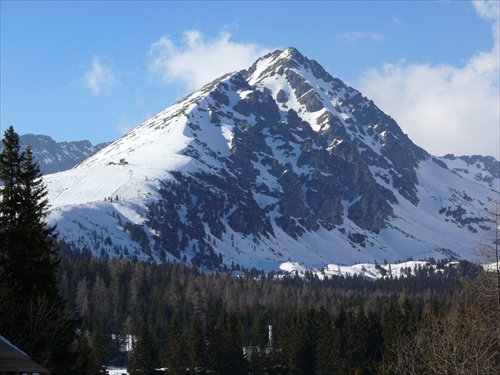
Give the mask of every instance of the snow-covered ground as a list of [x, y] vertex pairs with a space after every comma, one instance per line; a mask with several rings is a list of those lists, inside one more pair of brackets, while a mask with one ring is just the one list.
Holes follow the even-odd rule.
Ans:
[[355, 276], [362, 277], [369, 280], [374, 280], [386, 277], [403, 278], [409, 275], [414, 275], [416, 270], [420, 268], [431, 268], [435, 271], [439, 271], [435, 265], [431, 265], [425, 261], [406, 261], [404, 262], [379, 264], [377, 263], [360, 263], [348, 266], [344, 266], [335, 264], [328, 264], [325, 268], [319, 269], [312, 269], [298, 262], [287, 262], [280, 265], [280, 270], [292, 274], [296, 273], [298, 276], [303, 277], [308, 273], [316, 276], [320, 279], [333, 276]]
[[127, 368], [117, 367], [113, 367], [111, 366], [107, 368], [108, 370], [108, 374], [111, 375], [128, 375], [128, 373]]
[[[173, 181], [174, 172], [193, 177], [197, 171], [218, 174], [227, 169], [224, 158], [231, 154], [235, 123], [233, 117], [253, 125], [256, 121], [254, 114], [246, 116], [234, 111], [234, 107], [248, 92], [230, 91], [232, 74], [219, 82], [229, 103], [220, 117], [221, 124], [214, 125], [211, 120], [220, 106], [209, 93], [212, 87], [208, 85], [146, 121], [126, 135], [69, 171], [45, 176], [51, 208], [48, 222], [59, 225], [60, 238], [80, 248], [87, 247], [96, 255], [121, 256], [136, 256], [140, 259], [160, 259], [154, 249], [154, 231], [146, 226], [147, 204], [160, 198], [159, 190], [163, 181]], [[268, 209], [275, 236], [247, 236], [232, 230], [225, 217], [221, 219], [225, 227], [221, 238], [211, 235], [209, 227], [205, 226], [206, 237], [222, 257], [226, 265], [233, 263], [268, 271], [287, 267], [289, 262], [334, 273], [346, 265], [391, 262], [395, 273], [400, 267], [394, 263], [403, 259], [418, 259], [451, 257], [471, 259], [476, 245], [481, 239], [480, 221], [488, 217], [486, 210], [499, 193], [477, 179], [479, 166], [440, 158], [441, 164], [431, 158], [420, 162], [416, 171], [418, 204], [413, 204], [395, 188], [390, 170], [373, 166], [369, 169], [379, 185], [391, 192], [399, 202], [392, 205], [394, 213], [379, 233], [363, 230], [347, 217], [347, 211], [356, 201], [344, 201], [345, 212], [343, 223], [330, 230], [307, 231], [295, 240], [274, 223], [279, 211]], [[281, 92], [285, 92], [288, 100], [279, 104], [283, 113], [292, 108], [317, 131], [321, 129], [319, 119], [327, 109], [337, 117], [349, 136], [356, 139], [380, 157], [386, 131], [376, 140], [365, 134], [357, 133], [349, 125], [351, 108], [338, 106], [349, 93], [343, 89], [338, 92], [325, 82], [315, 78], [310, 70], [301, 71], [307, 82], [316, 88], [326, 108], [316, 112], [307, 112], [287, 80], [267, 70], [275, 61], [262, 59], [248, 83], [264, 87], [275, 97]], [[289, 142], [293, 150], [282, 150], [280, 141], [269, 137], [267, 143], [279, 164], [290, 164], [297, 175], [308, 172], [308, 166], [298, 166], [299, 143]], [[272, 192], [279, 193], [277, 180], [262, 163], [255, 162], [256, 183], [264, 185]], [[125, 222], [143, 227], [152, 245], [146, 252], [124, 229]], [[259, 207], [273, 207], [273, 194], [253, 193]], [[459, 209], [466, 210], [461, 222], [445, 214]], [[460, 175], [442, 166], [443, 161], [461, 169]], [[364, 237], [364, 244], [354, 243], [350, 238], [351, 233]], [[184, 250], [189, 259], [194, 242], [190, 242]], [[186, 215], [186, 208], [178, 204], [179, 216]], [[362, 265], [356, 265], [352, 272], [360, 272]], [[364, 271], [368, 278], [375, 271]], [[291, 51], [284, 51], [282, 59]], [[121, 253], [126, 247], [128, 254]], [[463, 172], [469, 167], [470, 173]]]

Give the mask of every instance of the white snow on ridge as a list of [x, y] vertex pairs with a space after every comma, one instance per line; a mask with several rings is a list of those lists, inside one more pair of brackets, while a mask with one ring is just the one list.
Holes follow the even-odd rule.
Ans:
[[[439, 160], [445, 164], [454, 173], [464, 178], [499, 191], [500, 189], [500, 179], [494, 177], [490, 171], [488, 171], [483, 161], [477, 161], [471, 164], [459, 157], [454, 158], [444, 157], [440, 157]], [[497, 176], [500, 171], [497, 169]]]
[[410, 275], [415, 275], [418, 270], [424, 268], [434, 271], [439, 271], [436, 266], [431, 265], [426, 261], [405, 261], [396, 263], [357, 263], [350, 266], [334, 264], [327, 264], [324, 268], [318, 269], [310, 268], [298, 262], [286, 262], [280, 265], [280, 270], [291, 275], [296, 275], [300, 277], [304, 277], [309, 273], [321, 279], [338, 276], [358, 276], [370, 280], [375, 280], [383, 278], [404, 278]]
[[[197, 172], [219, 173], [228, 165], [234, 138], [235, 118], [247, 121], [250, 127], [257, 122], [254, 115], [245, 116], [235, 111], [234, 105], [252, 91], [233, 92], [225, 89], [232, 76], [214, 82], [221, 94], [227, 93], [230, 104], [220, 111], [214, 95], [209, 95], [214, 85], [208, 85], [146, 121], [118, 140], [69, 171], [45, 176], [51, 207], [49, 221], [57, 224], [63, 238], [81, 247], [86, 246], [99, 255], [99, 251], [112, 251], [111, 256], [123, 256], [116, 248], [127, 248], [129, 255], [136, 255], [140, 259], [160, 259], [151, 248], [147, 255], [123, 228], [128, 225], [144, 226], [147, 237], [153, 241], [153, 233], [145, 225], [148, 204], [160, 198], [159, 190], [165, 180], [174, 181], [172, 174], [179, 172], [192, 176]], [[261, 163], [266, 153], [260, 152], [252, 163], [256, 175], [254, 184], [261, 189], [253, 194], [256, 203], [267, 210], [273, 226], [274, 235], [256, 237], [235, 232], [227, 223], [228, 215], [220, 220], [225, 227], [220, 239], [212, 235], [205, 222], [206, 238], [223, 257], [225, 264], [236, 263], [269, 271], [278, 269], [302, 272], [307, 268], [324, 269], [324, 274], [333, 274], [346, 265], [361, 262], [369, 269], [368, 263], [385, 261], [394, 262], [411, 257], [419, 259], [453, 256], [468, 258], [478, 236], [472, 232], [479, 227], [475, 221], [464, 224], [451, 214], [460, 206], [465, 212], [461, 217], [474, 219], [486, 217], [481, 207], [487, 208], [495, 194], [490, 188], [445, 169], [431, 159], [421, 162], [417, 170], [419, 203], [414, 206], [393, 187], [393, 176], [383, 167], [370, 166], [370, 170], [379, 184], [391, 191], [399, 202], [393, 206], [394, 216], [387, 220], [386, 227], [376, 233], [361, 229], [348, 219], [348, 209], [356, 200], [345, 201], [343, 223], [329, 230], [321, 227], [315, 232], [306, 231], [295, 240], [274, 223], [279, 214], [276, 208], [281, 187], [276, 176], [270, 173], [270, 168]], [[351, 138], [355, 138], [380, 156], [384, 137], [392, 133], [384, 130], [379, 140], [348, 129], [349, 114], [339, 106], [340, 97], [327, 92], [334, 91], [328, 84], [315, 78], [309, 70], [304, 74], [307, 82], [318, 89], [325, 108], [309, 114], [299, 102], [289, 82], [281, 75], [261, 76], [273, 61], [260, 60], [250, 82], [271, 90], [274, 99], [282, 89], [289, 99], [284, 103], [278, 103], [284, 121], [287, 109], [293, 109], [318, 132], [323, 125], [317, 121], [327, 110], [337, 117]], [[265, 142], [275, 160], [283, 165], [290, 163], [298, 176], [311, 174], [311, 166], [297, 167], [302, 139], [295, 133], [290, 133], [292, 140], [271, 137], [269, 132]], [[181, 220], [186, 217], [187, 208], [180, 203], [175, 207]], [[94, 237], [109, 238], [113, 245], [105, 249]], [[375, 277], [374, 270], [364, 271], [357, 265], [348, 272], [365, 272], [367, 277]], [[189, 255], [194, 243], [190, 242], [184, 254]], [[457, 231], [457, 227], [466, 225], [472, 228]], [[331, 147], [343, 141], [335, 138]], [[274, 194], [265, 195], [266, 188]], [[461, 161], [453, 164], [461, 167]]]

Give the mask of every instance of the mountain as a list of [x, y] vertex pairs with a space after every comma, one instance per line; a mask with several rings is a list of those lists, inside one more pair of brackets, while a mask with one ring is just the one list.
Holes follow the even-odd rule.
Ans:
[[394, 120], [358, 91], [333, 77], [316, 62], [290, 48], [263, 56], [247, 70], [226, 74], [159, 113], [70, 170], [45, 177], [51, 206], [49, 221], [58, 225], [60, 237], [72, 249], [102, 256], [181, 261], [212, 269], [244, 267], [271, 270], [290, 263], [320, 268], [330, 264], [434, 258], [472, 258], [476, 243], [493, 224], [487, 210], [499, 196], [498, 160], [484, 158], [435, 157], [413, 143]]
[[491, 156], [482, 156], [478, 155], [466, 156], [461, 156], [457, 157], [452, 154], [447, 154], [442, 159], [450, 170], [466, 178], [471, 179], [477, 182], [498, 190], [498, 182], [500, 178], [500, 162]]
[[[24, 149], [27, 145], [31, 145], [33, 154], [40, 165], [41, 170], [43, 174], [49, 174], [66, 170], [71, 168], [91, 155], [107, 146], [110, 143], [101, 143], [94, 146], [89, 141], [59, 142], [54, 141], [51, 137], [44, 135], [25, 134], [20, 136], [20, 141], [21, 149]], [[0, 144], [0, 149], [3, 147]]]

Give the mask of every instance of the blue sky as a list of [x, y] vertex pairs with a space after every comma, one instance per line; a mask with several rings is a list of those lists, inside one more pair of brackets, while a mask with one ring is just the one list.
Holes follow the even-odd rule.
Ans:
[[162, 2], [106, 1], [7, 1], [1, 0], [0, 123], [3, 132], [11, 124], [19, 134], [31, 133], [48, 135], [58, 141], [87, 139], [94, 143], [116, 139], [151, 116], [224, 73], [249, 67], [253, 61], [269, 51], [293, 46], [309, 58], [316, 60], [329, 72], [360, 91], [396, 120], [413, 141], [435, 155], [450, 153], [492, 155], [499, 159], [499, 1], [491, 1], [168, 1]]

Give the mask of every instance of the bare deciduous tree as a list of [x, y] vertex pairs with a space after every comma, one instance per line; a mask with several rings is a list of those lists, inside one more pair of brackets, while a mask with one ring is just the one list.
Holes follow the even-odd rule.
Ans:
[[495, 298], [497, 303], [497, 309], [499, 320], [500, 318], [500, 234], [500, 199], [494, 203], [492, 208], [486, 210], [487, 214], [491, 217], [492, 229], [491, 227], [486, 230], [483, 241], [478, 245], [477, 256], [479, 257], [479, 261], [483, 264], [487, 272], [480, 277], [481, 294], [486, 298]]

